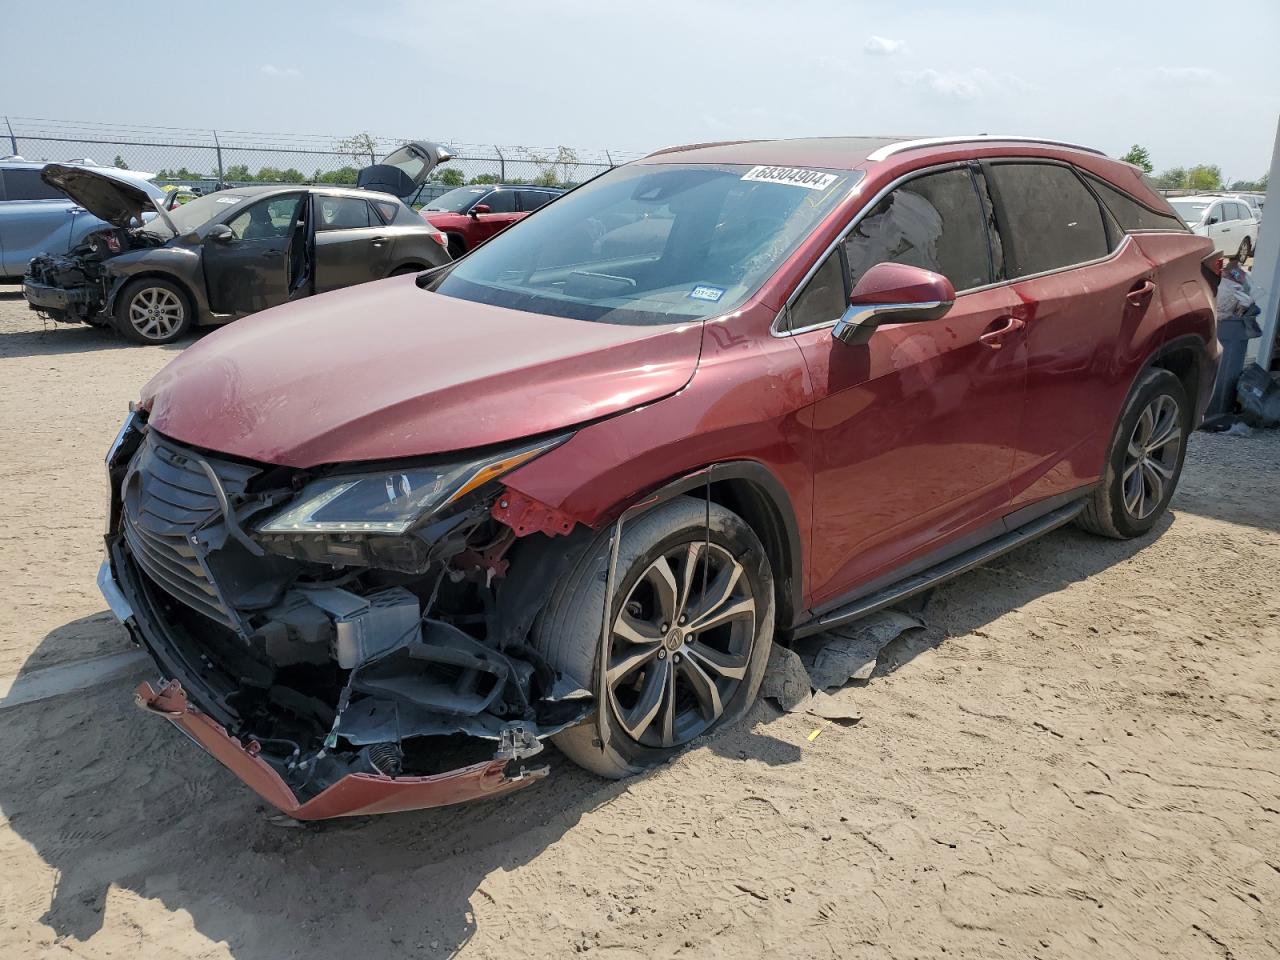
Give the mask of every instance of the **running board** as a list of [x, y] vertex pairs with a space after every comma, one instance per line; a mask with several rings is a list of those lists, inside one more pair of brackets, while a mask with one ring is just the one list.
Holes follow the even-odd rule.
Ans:
[[1001, 555], [1027, 543], [1071, 521], [1084, 509], [1085, 501], [1081, 498], [1019, 527], [936, 565], [802, 625], [794, 629], [793, 636], [799, 638], [822, 632], [902, 601], [973, 569]]

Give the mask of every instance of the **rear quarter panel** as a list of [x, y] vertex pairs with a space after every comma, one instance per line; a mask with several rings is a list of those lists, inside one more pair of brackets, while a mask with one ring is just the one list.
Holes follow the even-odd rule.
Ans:
[[1211, 394], [1221, 352], [1216, 333], [1215, 294], [1203, 269], [1203, 262], [1213, 251], [1213, 242], [1195, 234], [1177, 232], [1157, 233], [1134, 234], [1134, 240], [1156, 267], [1158, 289], [1164, 316], [1162, 347], [1174, 347], [1179, 342], [1195, 343], [1203, 348], [1198, 379], [1195, 424], [1199, 424]]

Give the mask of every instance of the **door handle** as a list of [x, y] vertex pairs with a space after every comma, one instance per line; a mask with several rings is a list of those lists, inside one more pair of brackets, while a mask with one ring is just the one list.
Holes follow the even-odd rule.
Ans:
[[1002, 341], [1003, 337], [1025, 328], [1025, 322], [1018, 318], [1010, 316], [1001, 318], [995, 322], [1004, 321], [1004, 325], [994, 330], [989, 331], [980, 335], [979, 340], [983, 345], [995, 350], [1002, 349], [1003, 345]]
[[370, 243], [374, 246], [382, 246], [387, 240], [387, 238], [383, 236], [378, 236], [370, 239]]
[[1231, 228], [1227, 227], [1222, 227], [1220, 231], [1222, 233], [1224, 233], [1231, 232]]
[[1139, 306], [1154, 293], [1156, 286], [1151, 280], [1145, 280], [1144, 282], [1130, 291], [1126, 296], [1129, 303], [1135, 306]]

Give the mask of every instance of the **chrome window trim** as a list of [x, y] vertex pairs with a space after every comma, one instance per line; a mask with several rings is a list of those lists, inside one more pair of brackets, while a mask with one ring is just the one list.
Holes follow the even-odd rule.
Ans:
[[[917, 177], [956, 168], [967, 168], [973, 160], [961, 160], [929, 167], [918, 168], [895, 179], [865, 203], [854, 218], [822, 253], [798, 283], [775, 316], [770, 328], [770, 337], [783, 338], [836, 326], [841, 318], [792, 330], [779, 330], [780, 326], [791, 306], [813, 276], [831, 254], [847, 237], [862, 219], [884, 196], [904, 183]], [[1131, 232], [1126, 231], [1116, 248], [1103, 257], [971, 288], [955, 292], [957, 301], [963, 296], [1053, 275], [1071, 270], [1102, 264], [1118, 257], [1131, 241]], [[1074, 166], [1063, 161], [1044, 158], [992, 157], [982, 161], [1006, 161], [1017, 162], [1024, 160], [1057, 164], [1075, 170]], [[1184, 236], [1189, 235], [1170, 229], [1169, 235]]]
[[870, 162], [878, 162], [900, 153], [912, 150], [938, 146], [969, 144], [998, 143], [1016, 143], [1070, 148], [1105, 157], [1104, 152], [1096, 148], [1066, 141], [1019, 136], [984, 135], [925, 138], [901, 141], [879, 148], [868, 155], [866, 159]]

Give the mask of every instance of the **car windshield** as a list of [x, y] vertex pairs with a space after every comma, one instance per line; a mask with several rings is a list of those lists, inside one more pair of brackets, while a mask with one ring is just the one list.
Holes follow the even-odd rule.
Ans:
[[459, 213], [465, 210], [480, 197], [489, 192], [493, 188], [486, 186], [456, 188], [428, 202], [422, 209], [431, 212], [444, 212]]
[[1189, 200], [1171, 199], [1170, 202], [1177, 214], [1189, 225], [1196, 225], [1202, 220], [1205, 212], [1210, 205], [1210, 202]]
[[[216, 216], [228, 210], [230, 206], [244, 202], [245, 197], [232, 190], [216, 192], [195, 198], [168, 211], [168, 216], [177, 229], [180, 236], [198, 229]], [[157, 217], [149, 222], [144, 229], [166, 236], [170, 233], [162, 218]]]
[[861, 172], [739, 165], [638, 164], [618, 168], [567, 194], [480, 247], [429, 282], [426, 287], [447, 296], [531, 312], [602, 322], [638, 324], [674, 323], [733, 311], [753, 293], [861, 178]]

